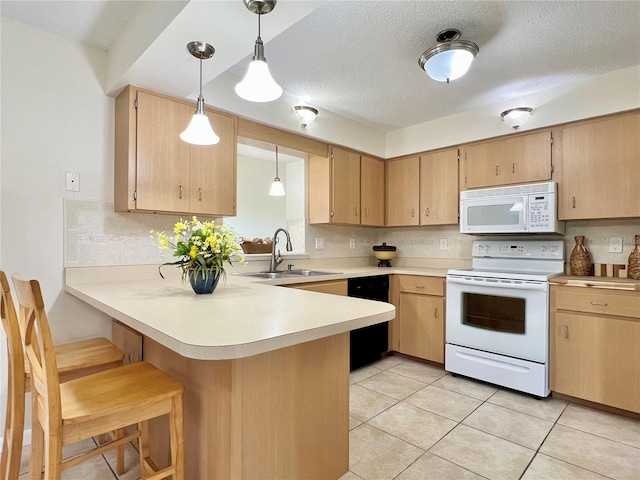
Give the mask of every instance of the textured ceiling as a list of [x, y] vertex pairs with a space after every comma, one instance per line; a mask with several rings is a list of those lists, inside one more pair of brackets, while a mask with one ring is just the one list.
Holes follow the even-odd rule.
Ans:
[[107, 51], [121, 30], [136, 13], [144, 1], [93, 0], [63, 1], [1, 0], [0, 5], [1, 15], [68, 39], [103, 51]]
[[[289, 95], [308, 98], [311, 104], [369, 124], [383, 130], [393, 130], [456, 113], [501, 102], [640, 63], [640, 2], [597, 1], [480, 1], [476, 2], [402, 1], [329, 1], [269, 42], [265, 54], [273, 75]], [[434, 45], [436, 33], [447, 28], [456, 28], [462, 32], [461, 38], [477, 43], [480, 51], [467, 75], [449, 84], [438, 83], [427, 77], [417, 64], [422, 52]], [[230, 70], [238, 74], [244, 72], [250, 58], [246, 58]], [[262, 23], [270, 21], [267, 15]]]
[[[517, 98], [634, 65], [640, 65], [640, 1], [382, 1], [334, 0], [313, 2], [280, 0], [275, 10], [262, 18], [265, 54], [273, 76], [289, 95], [304, 99], [312, 105], [352, 119], [384, 132]], [[241, 77], [247, 69], [256, 34], [256, 21], [237, 0], [219, 1], [176, 2], [176, 12], [162, 32], [142, 46], [129, 41], [128, 47], [141, 50], [108, 86], [112, 92], [122, 83], [135, 83], [181, 96], [193, 92], [193, 59], [186, 56], [183, 45], [196, 37], [209, 40], [216, 46], [216, 62], [206, 63], [204, 75], [207, 82], [226, 69]], [[165, 2], [107, 1], [1, 1], [1, 15], [103, 50], [120, 50], [127, 33], [148, 31], [145, 25], [126, 24], [154, 17], [137, 12]], [[435, 44], [435, 35], [447, 27], [461, 30], [462, 38], [477, 43], [481, 51], [465, 77], [444, 85], [428, 78], [417, 65], [421, 53]], [[235, 95], [232, 90], [220, 94]]]

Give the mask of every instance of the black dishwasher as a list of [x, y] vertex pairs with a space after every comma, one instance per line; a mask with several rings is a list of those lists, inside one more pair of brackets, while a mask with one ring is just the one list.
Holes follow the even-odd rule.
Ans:
[[[350, 369], [351, 371], [380, 359], [383, 353], [388, 350], [388, 321], [378, 324], [351, 331], [350, 338]], [[348, 296], [372, 300], [388, 302], [389, 280], [389, 275], [379, 275], [375, 276], [348, 279]]]

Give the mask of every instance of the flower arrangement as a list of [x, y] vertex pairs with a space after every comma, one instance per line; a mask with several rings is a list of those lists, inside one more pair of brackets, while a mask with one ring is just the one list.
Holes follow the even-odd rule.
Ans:
[[182, 278], [184, 282], [188, 280], [192, 281], [200, 276], [205, 282], [212, 274], [216, 277], [225, 274], [224, 263], [232, 264], [232, 256], [236, 256], [237, 260], [243, 264], [244, 258], [237, 253], [241, 251], [238, 237], [231, 226], [227, 226], [210, 221], [201, 222], [195, 215], [190, 221], [179, 220], [174, 226], [173, 231], [174, 236], [170, 237], [163, 232], [157, 232], [151, 231], [152, 238], [156, 237], [160, 248], [165, 251], [174, 250], [173, 256], [180, 259], [160, 265], [159, 272], [163, 278], [160, 268], [165, 265], [178, 265], [182, 270]]

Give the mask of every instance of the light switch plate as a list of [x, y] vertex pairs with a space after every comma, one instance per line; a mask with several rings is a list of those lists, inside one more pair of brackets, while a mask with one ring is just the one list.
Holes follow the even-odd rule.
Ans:
[[80, 191], [80, 182], [79, 173], [66, 172], [65, 182], [65, 187], [67, 191], [71, 191], [76, 192]]
[[356, 248], [356, 239], [354, 238], [352, 238], [350, 239], [349, 248], [352, 249], [352, 250]]
[[315, 248], [319, 250], [320, 249], [324, 249], [324, 238], [315, 238]]
[[441, 238], [439, 242], [439, 246], [440, 250], [448, 250], [448, 240], [445, 238]]

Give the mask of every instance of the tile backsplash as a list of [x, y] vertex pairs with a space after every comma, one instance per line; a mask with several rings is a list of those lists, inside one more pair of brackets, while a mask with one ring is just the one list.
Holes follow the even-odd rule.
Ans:
[[[64, 263], [65, 267], [149, 264], [158, 264], [171, 260], [170, 253], [162, 255], [149, 234], [150, 230], [170, 232], [180, 216], [113, 212], [113, 203], [96, 201], [85, 201], [66, 198], [64, 202]], [[396, 257], [422, 259], [470, 259], [472, 242], [482, 237], [459, 234], [458, 225], [426, 227], [409, 227], [377, 228], [323, 225], [309, 225], [300, 220], [287, 225], [291, 233], [295, 252], [306, 251], [310, 258], [320, 259], [329, 258], [373, 257], [372, 247], [383, 242], [397, 247]], [[575, 221], [568, 222], [564, 237], [566, 262], [575, 243], [574, 236], [584, 235], [594, 263], [626, 264], [634, 245], [634, 235], [640, 234], [640, 219]], [[609, 237], [623, 237], [623, 253], [609, 253]], [[324, 249], [316, 249], [316, 238], [323, 239]], [[355, 239], [355, 249], [350, 248], [350, 239]], [[558, 239], [558, 237], [534, 237], [540, 239], [547, 238]]]

